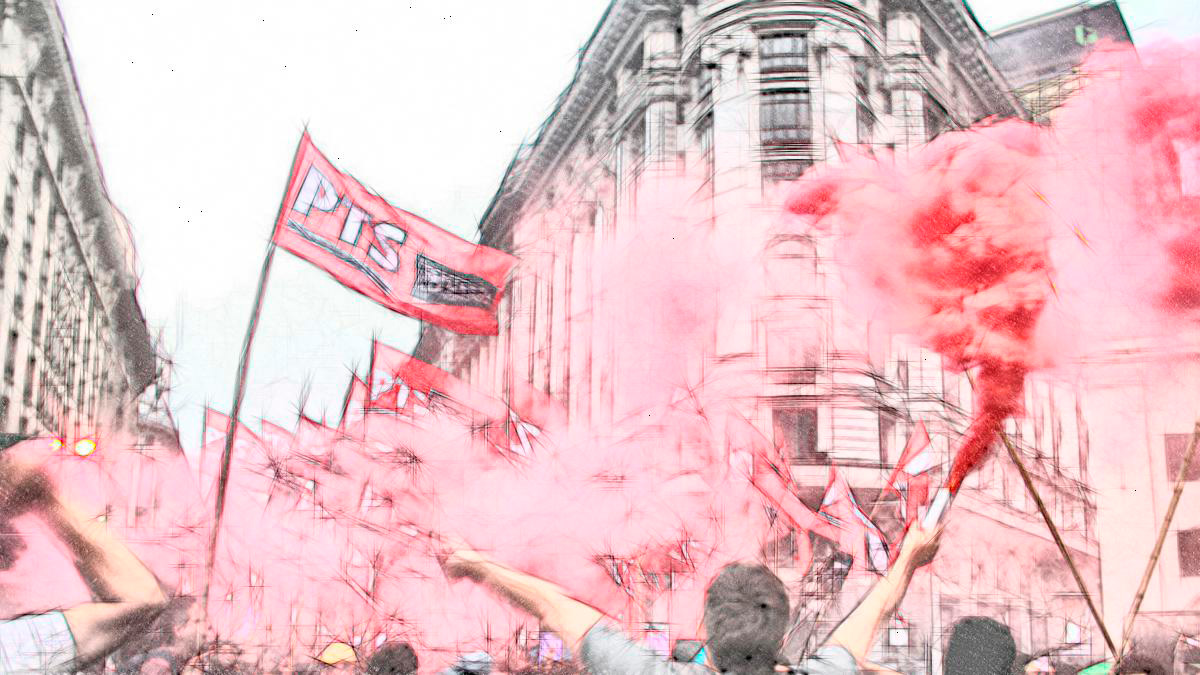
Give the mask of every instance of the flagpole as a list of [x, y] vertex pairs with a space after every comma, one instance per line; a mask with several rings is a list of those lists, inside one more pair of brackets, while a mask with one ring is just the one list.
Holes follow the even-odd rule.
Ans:
[[[1033, 499], [1060, 553], [1064, 559], [1099, 629], [1106, 644], [1115, 656], [1118, 652], [1098, 609], [1054, 521], [1033, 481], [1032, 477], [1015, 446], [1002, 427], [996, 431], [1011, 459], [1016, 466], [1027, 490]], [[968, 380], [973, 390], [974, 384], [972, 376], [967, 372]]]
[[1011, 440], [1005, 432], [1000, 431], [999, 435], [1008, 452], [1009, 456], [1016, 465], [1028, 491], [1033, 498], [1038, 509], [1050, 532], [1055, 543], [1068, 566], [1073, 577], [1081, 592], [1090, 611], [1100, 630], [1105, 643], [1114, 654], [1118, 653], [1112, 639], [1077, 567], [1039, 493], [1032, 481], [1032, 476], [1024, 464]]
[[1115, 652], [1113, 671], [1121, 664], [1130, 642], [1132, 628], [1151, 580], [1172, 521], [1183, 491], [1187, 475], [1196, 453], [1197, 444], [1200, 439], [1200, 422], [1197, 422], [1176, 478], [1173, 495], [1160, 527], [1157, 539], [1129, 613], [1124, 623], [1121, 650]]
[[218, 479], [213, 522], [211, 528], [205, 572], [205, 582], [202, 600], [202, 610], [205, 627], [208, 621], [208, 605], [215, 562], [216, 550], [225, 502], [232, 455], [248, 371], [251, 349], [261, 313], [262, 304], [273, 260], [277, 248], [274, 229], [285, 211], [288, 192], [297, 170], [302, 148], [307, 137], [306, 128], [299, 139], [289, 170], [288, 178], [277, 215], [272, 225], [272, 234], [266, 251], [240, 356], [232, 406], [230, 412]]
[[251, 349], [261, 313], [263, 298], [274, 256], [277, 246], [272, 236], [266, 252], [240, 357], [232, 407], [229, 416], [218, 481], [213, 522], [211, 529], [206, 566], [206, 581], [202, 600], [206, 619], [216, 553], [216, 549], [224, 508], [233, 449], [248, 371]]

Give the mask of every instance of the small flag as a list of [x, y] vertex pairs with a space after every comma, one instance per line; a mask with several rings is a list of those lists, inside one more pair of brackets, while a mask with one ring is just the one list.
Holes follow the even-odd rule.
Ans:
[[862, 562], [869, 569], [881, 575], [887, 573], [889, 557], [888, 548], [882, 533], [879, 529], [860, 507], [848, 483], [835, 466], [831, 466], [829, 482], [818, 515], [823, 517], [839, 529], [840, 533], [837, 540], [840, 548]]
[[885, 493], [889, 491], [893, 492], [901, 497], [900, 514], [907, 527], [919, 517], [919, 511], [928, 506], [930, 498], [931, 478], [929, 474], [936, 462], [935, 454], [924, 423], [918, 422], [884, 488]]

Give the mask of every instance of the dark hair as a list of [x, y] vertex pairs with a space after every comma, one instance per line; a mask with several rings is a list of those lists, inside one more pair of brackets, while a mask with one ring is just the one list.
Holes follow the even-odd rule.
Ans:
[[373, 653], [366, 665], [365, 672], [369, 675], [416, 675], [418, 664], [417, 654], [408, 643], [396, 642], [387, 642]]
[[7, 449], [12, 446], [29, 439], [31, 436], [21, 434], [5, 433], [0, 433], [0, 451]]
[[675, 642], [672, 653], [671, 660], [678, 662], [688, 663], [693, 662], [695, 658], [699, 655], [704, 645], [700, 640], [681, 639]]
[[742, 674], [773, 672], [789, 618], [788, 597], [783, 583], [765, 566], [756, 564], [734, 563], [724, 567], [708, 587], [705, 600], [705, 620], [712, 663], [720, 672]]
[[1014, 640], [1008, 627], [994, 620], [982, 617], [967, 617], [957, 622], [952, 631], [943, 661], [945, 675], [1006, 675], [1010, 673], [1017, 654]]
[[1129, 657], [1123, 658], [1118, 668], [1112, 672], [1115, 674], [1123, 674], [1146, 673], [1150, 675], [1167, 675], [1169, 671], [1168, 668], [1158, 661], [1150, 657], [1139, 654], [1131, 654]]

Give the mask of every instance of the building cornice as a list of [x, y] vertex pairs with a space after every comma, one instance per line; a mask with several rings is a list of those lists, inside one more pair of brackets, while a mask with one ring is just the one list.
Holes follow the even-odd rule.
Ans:
[[569, 141], [587, 120], [586, 112], [592, 108], [606, 87], [613, 55], [628, 37], [632, 24], [645, 16], [647, 5], [659, 10], [664, 1], [613, 0], [580, 54], [578, 69], [572, 81], [560, 96], [552, 111], [540, 128], [533, 142], [522, 147], [506, 171], [499, 188], [486, 210], [480, 222], [481, 243], [505, 248], [509, 220], [518, 213]]
[[[947, 31], [956, 45], [971, 46], [958, 54], [959, 59], [956, 65], [966, 76], [966, 80], [984, 102], [992, 115], [1013, 116], [1028, 118], [1028, 113], [1014, 93], [1011, 86], [987, 56], [984, 41], [989, 38], [961, 0], [920, 0], [926, 12], [940, 21], [942, 29]], [[981, 82], [992, 85], [982, 90], [978, 89]]]

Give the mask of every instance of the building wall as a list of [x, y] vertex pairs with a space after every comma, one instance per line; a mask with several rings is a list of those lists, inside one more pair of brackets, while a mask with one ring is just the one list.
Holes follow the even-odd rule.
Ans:
[[[1135, 350], [1098, 357], [1084, 403], [1093, 431], [1094, 487], [1101, 495], [1097, 517], [1097, 537], [1101, 549], [1106, 623], [1116, 632], [1123, 626], [1172, 498], [1182, 456], [1197, 422], [1195, 411], [1200, 402], [1190, 385], [1200, 373], [1194, 354]], [[1183, 490], [1139, 614], [1139, 625], [1133, 635], [1149, 633], [1200, 635], [1200, 552], [1194, 543], [1200, 536], [1200, 463], [1194, 461], [1183, 485]]]
[[94, 433], [98, 426], [125, 428], [137, 417], [133, 401], [154, 373], [155, 355], [134, 292], [135, 276], [132, 238], [127, 224], [108, 200], [66, 49], [60, 19], [53, 1], [3, 2], [0, 92], [0, 167], [7, 167], [0, 186], [4, 198], [0, 226], [0, 355], [4, 367], [0, 386], [0, 429], [12, 432], [49, 432], [71, 437]]
[[[525, 379], [564, 402], [575, 420], [602, 428], [629, 411], [621, 406], [636, 398], [636, 384], [616, 382], [608, 365], [622, 348], [616, 325], [588, 314], [585, 302], [604, 283], [589, 261], [622, 232], [646, 172], [685, 170], [699, 181], [714, 235], [736, 238], [743, 218], [762, 208], [775, 185], [817, 162], [836, 161], [838, 140], [901, 150], [989, 115], [1026, 114], [986, 55], [983, 34], [958, 2], [628, 2], [616, 1], [585, 50], [578, 74], [534, 144], [521, 150], [481, 225], [481, 242], [510, 250], [520, 258], [496, 338], [469, 338], [426, 327], [416, 354], [501, 393], [511, 377]], [[972, 415], [968, 378], [944, 371], [939, 356], [901, 336], [868, 339], [867, 327], [845, 311], [830, 240], [817, 238], [778, 242], [767, 258], [773, 274], [799, 280], [797, 295], [777, 297], [765, 304], [731, 303], [721, 306], [713, 361], [741, 360], [764, 372], [764, 392], [741, 406], [757, 427], [783, 447], [800, 441], [793, 472], [804, 498], [815, 507], [835, 459], [868, 504], [886, 478], [917, 418], [927, 422], [937, 451], [946, 457]], [[907, 647], [880, 645], [879, 659], [911, 669], [939, 669], [941, 640], [956, 617], [978, 610], [1010, 620], [1025, 651], [1043, 648], [1070, 633], [1080, 636], [1079, 659], [1101, 648], [1100, 640], [1011, 461], [994, 459], [969, 481], [960, 502], [963, 548], [943, 554], [939, 577], [905, 602], [914, 627]], [[1094, 508], [1086, 493], [1086, 430], [1072, 389], [1047, 380], [1029, 383], [1026, 417], [1009, 427], [1077, 560], [1098, 588], [1096, 545], [1091, 533]], [[1031, 597], [1031, 581], [1013, 575], [1013, 560], [995, 557], [981, 532], [1004, 531], [1016, 554], [1046, 569]], [[779, 98], [811, 111], [788, 134], [771, 108]]]

